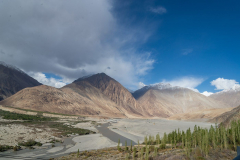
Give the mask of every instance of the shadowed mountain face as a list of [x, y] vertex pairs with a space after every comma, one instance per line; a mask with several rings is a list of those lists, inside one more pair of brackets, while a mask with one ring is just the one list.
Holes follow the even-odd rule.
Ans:
[[5, 63], [1, 62], [0, 65], [0, 101], [7, 98], [21, 90], [28, 87], [32, 87], [42, 85], [41, 83], [29, 76], [27, 74], [20, 70], [12, 66], [6, 65]]
[[150, 115], [155, 116], [168, 117], [177, 114], [203, 110], [207, 109], [220, 108], [226, 108], [230, 107], [227, 105], [225, 105], [220, 102], [214, 100], [199, 93], [193, 91], [189, 89], [180, 87], [172, 86], [169, 84], [160, 83], [155, 85], [146, 86], [139, 90], [134, 92], [133, 94], [139, 103], [140, 104], [146, 108]]

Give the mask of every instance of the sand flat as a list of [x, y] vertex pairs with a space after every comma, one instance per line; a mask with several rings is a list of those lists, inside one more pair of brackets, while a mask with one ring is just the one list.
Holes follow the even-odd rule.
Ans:
[[[212, 124], [213, 126], [216, 124], [205, 122], [200, 122], [180, 121], [176, 120], [156, 119], [149, 119], [151, 120], [143, 119], [121, 119], [116, 123], [111, 123], [112, 126], [108, 127], [113, 131], [116, 132], [121, 135], [127, 138], [134, 140], [140, 138], [138, 137], [142, 137], [143, 138], [138, 140], [142, 143], [144, 136], [148, 135], [152, 135], [154, 136], [158, 134], [158, 132], [161, 137], [164, 135], [164, 132], [169, 133], [173, 131], [178, 129], [186, 131], [189, 127], [193, 131], [195, 125], [199, 126], [203, 128], [210, 128]], [[133, 138], [131, 137], [136, 136]]]

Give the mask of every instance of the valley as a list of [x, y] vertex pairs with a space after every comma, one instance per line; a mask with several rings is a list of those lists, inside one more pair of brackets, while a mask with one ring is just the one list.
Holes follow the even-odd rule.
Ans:
[[[18, 151], [13, 151], [11, 150], [0, 153], [1, 157], [0, 159], [24, 159], [43, 158], [49, 157], [54, 158], [62, 156], [66, 156], [71, 153], [80, 151], [82, 153], [93, 150], [97, 150], [112, 147], [117, 147], [119, 138], [120, 140], [120, 146], [124, 146], [127, 139], [127, 145], [133, 144], [134, 145], [140, 144], [144, 142], [144, 137], [150, 135], [154, 136], [158, 134], [163, 138], [164, 132], [169, 133], [176, 129], [186, 130], [190, 127], [193, 131], [194, 125], [198, 125], [204, 128], [209, 128], [214, 123], [199, 122], [177, 121], [162, 119], [104, 119], [85, 117], [76, 118], [71, 116], [69, 117], [59, 117], [56, 119], [41, 120], [37, 122], [31, 121], [27, 122], [23, 120], [19, 120], [1, 119], [1, 131], [4, 130], [5, 132], [1, 134], [1, 139], [5, 140], [0, 143], [12, 146], [18, 145], [18, 142], [25, 141], [32, 139], [43, 144], [40, 146], [33, 146], [29, 148], [27, 147], [21, 146], [22, 149]], [[60, 123], [69, 128], [65, 134], [61, 127], [52, 127], [50, 123]], [[86, 129], [87, 133], [80, 133], [82, 129]], [[80, 130], [69, 129], [73, 127], [76, 128], [83, 128]], [[20, 134], [19, 136], [12, 134], [13, 131]], [[17, 139], [14, 142], [9, 139]], [[21, 137], [25, 137], [25, 139], [18, 139]], [[19, 114], [17, 119], [22, 119], [19, 116]], [[88, 133], [87, 135], [78, 135], [81, 134], [85, 134]], [[6, 129], [6, 127], [11, 129]]]

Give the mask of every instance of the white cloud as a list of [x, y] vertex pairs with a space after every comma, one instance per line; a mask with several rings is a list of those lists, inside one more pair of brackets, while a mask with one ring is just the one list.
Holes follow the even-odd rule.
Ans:
[[144, 87], [145, 86], [146, 86], [144, 83], [140, 82], [138, 84], [138, 89], [140, 89]]
[[165, 8], [161, 6], [154, 8], [150, 8], [150, 11], [158, 14], [163, 14], [167, 12], [166, 8]]
[[63, 79], [57, 79], [50, 77], [52, 78], [47, 78], [45, 74], [38, 72], [34, 73], [30, 73], [30, 74], [33, 78], [37, 80], [41, 83], [45, 85], [51, 86], [53, 87], [60, 88], [66, 85], [67, 83], [68, 82], [64, 82]]
[[211, 81], [211, 85], [216, 87], [215, 90], [225, 90], [234, 89], [240, 87], [239, 82], [235, 81], [237, 80], [230, 79], [218, 78], [218, 79]]
[[161, 81], [164, 83], [168, 83], [174, 86], [178, 86], [191, 89], [192, 90], [196, 92], [200, 92], [195, 88], [198, 86], [205, 80], [202, 78], [190, 77], [186, 76], [184, 77], [183, 77], [175, 79], [169, 81], [165, 80]]
[[[102, 0], [98, 1], [92, 0], [83, 1], [75, 0], [67, 1], [63, 0], [41, 1], [29, 1], [13, 0], [11, 1], [5, 1], [1, 2], [0, 9], [1, 12], [0, 17], [1, 24], [0, 31], [0, 55], [1, 61], [14, 65], [22, 69], [26, 72], [41, 73], [51, 73], [60, 76], [65, 80], [67, 78], [72, 81], [80, 77], [97, 73], [104, 72], [118, 81], [125, 86], [131, 88], [137, 88], [139, 80], [139, 76], [147, 74], [153, 67], [155, 60], [149, 56], [151, 54], [146, 51], [140, 53], [136, 50], [140, 45], [146, 42], [152, 31], [140, 26], [123, 26], [113, 14], [113, 3], [107, 0]], [[167, 11], [160, 7], [156, 12], [163, 13]], [[42, 80], [52, 85], [54, 80], [47, 81], [44, 77]], [[62, 86], [64, 82], [58, 82], [58, 86]]]
[[200, 93], [206, 96], [209, 96], [213, 94], [212, 92], [205, 91], [202, 93]]

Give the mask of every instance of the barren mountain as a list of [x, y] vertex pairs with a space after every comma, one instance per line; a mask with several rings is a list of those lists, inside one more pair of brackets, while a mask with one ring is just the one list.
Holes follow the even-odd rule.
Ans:
[[[217, 114], [206, 112], [211, 118], [224, 112], [221, 110], [214, 110], [214, 108], [227, 108], [228, 106], [216, 101], [211, 98], [202, 95], [189, 89], [180, 87], [172, 86], [169, 84], [162, 84], [164, 83], [146, 86], [141, 89], [136, 91], [132, 94], [118, 82], [104, 73], [100, 73], [94, 75], [82, 77], [72, 83], [67, 85], [60, 89], [43, 85], [31, 88], [27, 88], [20, 91], [14, 95], [0, 102], [1, 105], [11, 106], [19, 108], [30, 109], [40, 111], [45, 111], [58, 113], [73, 114], [87, 116], [110, 117], [146, 118], [155, 117], [168, 117], [173, 115], [194, 112], [196, 112], [196, 116], [201, 117], [203, 116], [196, 111], [205, 110], [212, 110], [212, 112], [217, 111]], [[26, 76], [23, 72], [16, 70], [18, 74], [22, 74]], [[190, 117], [188, 114], [184, 114], [185, 118]], [[6, 75], [13, 75], [10, 71]], [[180, 119], [176, 115], [175, 119]], [[22, 82], [20, 78], [19, 82]], [[22, 77], [18, 75], [17, 77]]]
[[168, 117], [173, 115], [176, 114], [186, 113], [196, 111], [208, 109], [219, 108], [228, 108], [229, 106], [216, 101], [199, 93], [193, 91], [189, 89], [175, 86], [172, 86], [169, 84], [160, 83], [158, 84], [146, 86], [141, 89], [134, 92], [133, 95], [142, 106], [144, 106], [149, 113], [154, 116]]
[[240, 106], [233, 108], [232, 110], [224, 113], [210, 120], [210, 122], [218, 123], [222, 123], [225, 126], [229, 126], [231, 123], [231, 121], [236, 121], [240, 120]]
[[0, 62], [0, 101], [8, 97], [23, 89], [28, 87], [32, 87], [42, 85], [38, 81], [29, 76], [25, 73], [19, 69], [13, 66], [5, 64], [4, 62]]
[[10, 106], [24, 109], [28, 109], [40, 111], [44, 111], [56, 113], [69, 114], [87, 116], [112, 117], [126, 117], [119, 110], [117, 105], [108, 98], [97, 89], [86, 83], [85, 83], [79, 88], [73, 86], [76, 84], [72, 84], [70, 88], [57, 89], [53, 87], [43, 85], [35, 87], [23, 89], [14, 95], [0, 102], [1, 105]]
[[120, 110], [127, 116], [130, 117], [142, 117], [143, 114], [148, 115], [148, 113], [143, 110], [138, 104], [130, 92], [118, 82], [104, 73], [100, 73], [88, 77], [80, 78], [77, 80], [73, 82], [77, 86], [81, 87], [82, 86], [82, 82], [87, 82], [98, 89], [105, 95], [118, 105]]
[[226, 90], [219, 92], [216, 93], [211, 95], [210, 97], [215, 100], [220, 101], [231, 106], [232, 107], [236, 107], [240, 105], [240, 85], [239, 87], [238, 85], [233, 88], [229, 90]]
[[71, 114], [91, 116], [106, 117], [125, 117], [132, 118], [143, 117], [142, 113], [144, 111], [137, 103], [132, 94], [119, 83], [115, 80], [103, 73], [98, 74], [81, 78], [68, 85], [67, 85], [60, 89], [55, 88], [47, 86], [41, 86], [22, 90], [16, 94], [4, 100], [0, 104], [15, 107], [40, 111], [46, 111], [50, 112]]

